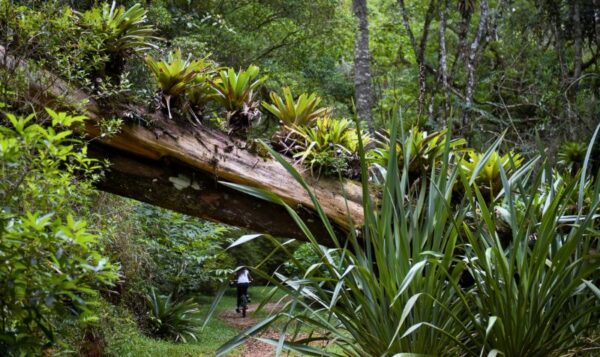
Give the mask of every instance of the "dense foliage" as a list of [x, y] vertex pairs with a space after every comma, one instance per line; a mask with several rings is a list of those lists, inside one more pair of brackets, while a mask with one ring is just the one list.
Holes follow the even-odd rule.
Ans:
[[[285, 293], [284, 307], [227, 344], [221, 352], [237, 346], [249, 336], [275, 326], [297, 341], [263, 339], [277, 348], [318, 355], [468, 355], [547, 356], [573, 354], [598, 347], [599, 285], [600, 146], [595, 142], [600, 115], [600, 3], [596, 0], [507, 1], [499, 0], [334, 0], [82, 1], [0, 0], [0, 337], [0, 355], [122, 354], [116, 343], [134, 330], [154, 338], [184, 342], [200, 341], [205, 315], [199, 296], [216, 293], [238, 265], [254, 266], [256, 282], [269, 282]], [[363, 181], [365, 226], [345, 235], [333, 229], [314, 196], [313, 200], [333, 243], [328, 248], [302, 224], [294, 209], [259, 190], [253, 194], [284, 205], [305, 233], [305, 245], [263, 238], [225, 249], [238, 236], [247, 232], [94, 191], [111, 165], [96, 159], [98, 147], [79, 136], [85, 119], [81, 114], [90, 100], [98, 113], [99, 141], [120, 131], [121, 125], [143, 125], [161, 136], [160, 119], [191, 132], [220, 129], [263, 152], [259, 138], [293, 175], [297, 170]], [[337, 346], [333, 349], [313, 344], [320, 339]], [[127, 322], [128, 332], [110, 325]], [[51, 87], [62, 95], [45, 95]]]
[[[99, 174], [100, 163], [87, 157], [85, 144], [66, 128], [80, 123], [84, 117], [49, 111], [22, 117], [7, 113], [2, 116], [0, 130], [0, 253], [2, 261], [0, 269], [0, 349], [17, 355], [21, 353], [38, 354], [41, 347], [51, 345], [57, 341], [54, 324], [56, 318], [77, 319], [84, 323], [93, 321], [96, 317], [90, 305], [98, 296], [98, 289], [108, 289], [118, 278], [118, 266], [113, 265], [102, 253], [98, 244], [98, 236], [79, 212], [89, 209], [92, 184]], [[44, 118], [51, 126], [37, 125], [34, 120]]]
[[[594, 344], [586, 339], [595, 333], [600, 312], [598, 281], [600, 264], [596, 250], [600, 241], [597, 231], [600, 208], [600, 177], [591, 178], [580, 172], [577, 179], [555, 180], [556, 174], [548, 164], [537, 174], [534, 167], [539, 157], [525, 163], [518, 158], [502, 160], [495, 151], [499, 141], [480, 156], [472, 170], [465, 170], [462, 156], [450, 155], [450, 138], [445, 136], [446, 146], [429, 168], [429, 174], [413, 181], [408, 165], [396, 166], [396, 153], [390, 153], [379, 210], [368, 198], [364, 203], [365, 225], [362, 230], [341, 236], [330, 230], [333, 247], [325, 250], [309, 230], [305, 231], [310, 242], [290, 257], [287, 276], [282, 270], [269, 277], [272, 284], [287, 293], [282, 311], [274, 312], [253, 328], [233, 339], [220, 350], [220, 355], [244, 341], [246, 333], [257, 334], [283, 319], [282, 334], [288, 333], [296, 337], [293, 344], [280, 339], [267, 340], [279, 350], [289, 350], [311, 355], [350, 356], [414, 355], [457, 356], [467, 355], [552, 356], [585, 349]], [[484, 192], [495, 171], [499, 171], [501, 192], [487, 199]], [[318, 340], [330, 341], [340, 349], [337, 353], [313, 343]], [[292, 208], [257, 189], [247, 189], [267, 199], [277, 201], [291, 212]], [[279, 156], [279, 161], [293, 173], [295, 169]], [[308, 337], [297, 332], [307, 329], [314, 332]], [[369, 182], [363, 178], [363, 191], [368, 192]], [[410, 152], [403, 148], [404, 162], [410, 157]], [[572, 213], [574, 197], [579, 203]], [[316, 206], [321, 209], [318, 199], [312, 196]], [[305, 258], [307, 250], [313, 254], [311, 259]], [[330, 222], [323, 215], [323, 223], [329, 226]], [[457, 200], [455, 191], [463, 193]], [[301, 218], [294, 216], [300, 226]]]

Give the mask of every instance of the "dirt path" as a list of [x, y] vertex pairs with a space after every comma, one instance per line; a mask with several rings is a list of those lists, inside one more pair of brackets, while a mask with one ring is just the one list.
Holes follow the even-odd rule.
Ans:
[[[247, 316], [244, 318], [233, 309], [225, 311], [219, 315], [219, 318], [228, 324], [240, 329], [241, 330], [245, 329], [257, 323], [259, 320], [251, 316], [258, 306], [258, 304], [250, 304], [248, 307]], [[273, 356], [275, 353], [275, 348], [268, 344], [252, 339], [248, 339], [242, 346], [240, 355], [246, 357], [256, 357]], [[260, 334], [261, 337], [274, 338], [278, 338], [280, 333], [270, 330], [268, 330]], [[266, 311], [272, 311], [280, 307], [275, 303], [269, 303], [262, 308]]]
[[[248, 307], [247, 316], [244, 318], [233, 309], [222, 312], [219, 316], [219, 318], [228, 324], [238, 328], [240, 331], [256, 324], [260, 320], [252, 316], [259, 304], [250, 304]], [[253, 339], [249, 339], [241, 346], [240, 356], [247, 357], [260, 357], [275, 356], [275, 347], [269, 344]], [[275, 339], [280, 339], [280, 332], [272, 329], [268, 329], [258, 335], [258, 336], [266, 338]], [[262, 311], [271, 312], [281, 309], [282, 305], [275, 303], [268, 303], [263, 307]], [[301, 333], [296, 336], [297, 340], [309, 337], [306, 333]], [[324, 346], [328, 344], [325, 342], [317, 342]]]

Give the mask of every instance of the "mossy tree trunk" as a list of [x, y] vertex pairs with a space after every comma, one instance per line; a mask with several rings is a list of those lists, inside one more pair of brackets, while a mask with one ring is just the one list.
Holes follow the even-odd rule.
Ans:
[[[25, 63], [6, 55], [4, 49], [0, 46], [0, 65], [19, 69], [28, 76], [28, 97], [32, 104], [39, 108], [46, 106], [58, 109], [76, 108], [90, 118], [84, 128], [80, 128], [90, 140], [90, 152], [96, 157], [110, 159], [111, 165], [104, 180], [97, 185], [99, 189], [135, 199], [183, 213], [248, 228], [254, 231], [277, 236], [304, 239], [304, 235], [283, 207], [227, 187], [220, 182], [228, 182], [257, 188], [276, 195], [295, 209], [324, 244], [328, 243], [327, 233], [315, 211], [310, 196], [286, 169], [272, 158], [261, 156], [249, 150], [247, 143], [217, 130], [206, 127], [194, 127], [186, 123], [171, 120], [161, 112], [150, 112], [143, 106], [119, 104], [120, 109], [107, 111], [81, 90], [70, 87], [67, 83], [48, 72], [31, 70]], [[302, 175], [319, 200], [327, 217], [340, 232], [347, 232], [363, 224], [362, 191], [360, 185], [351, 181], [340, 182], [336, 179], [315, 179], [307, 172]], [[116, 135], [106, 138], [102, 134], [98, 124], [105, 118], [112, 118], [116, 116], [142, 118], [153, 124], [146, 126], [128, 120]]]

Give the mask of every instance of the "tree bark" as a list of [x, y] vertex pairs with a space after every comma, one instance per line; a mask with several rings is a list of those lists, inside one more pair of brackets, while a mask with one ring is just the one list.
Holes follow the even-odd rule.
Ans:
[[[5, 55], [5, 50], [0, 45], [0, 66], [18, 68], [28, 76], [28, 90], [30, 101], [38, 108], [46, 106], [59, 110], [75, 108], [90, 118], [82, 129], [97, 152], [106, 152], [109, 157], [118, 158], [119, 162], [98, 187], [104, 190], [169, 208], [181, 212], [246, 227], [258, 232], [300, 238], [304, 236], [293, 221], [284, 218], [287, 214], [282, 207], [276, 208], [265, 201], [250, 194], [236, 192], [219, 183], [226, 182], [257, 188], [277, 196], [301, 214], [317, 232], [325, 232], [315, 212], [315, 206], [309, 194], [283, 166], [271, 158], [257, 155], [249, 150], [246, 142], [231, 137], [216, 129], [192, 127], [188, 124], [170, 120], [161, 112], [150, 113], [143, 107], [132, 105], [118, 113], [123, 117], [133, 117], [143, 118], [152, 123], [152, 127], [147, 127], [128, 121], [114, 137], [104, 138], [97, 124], [105, 117], [114, 117], [114, 112], [107, 112], [83, 91], [74, 88], [50, 73], [29, 68], [26, 63]], [[363, 225], [362, 188], [356, 182], [333, 179], [315, 179], [308, 173], [301, 173], [309, 188], [318, 199], [326, 216], [341, 231], [347, 232]], [[321, 236], [322, 242], [327, 243], [327, 236]]]
[[449, 99], [448, 70], [447, 61], [446, 38], [446, 29], [447, 23], [446, 19], [447, 11], [447, 0], [443, 0], [443, 3], [439, 11], [440, 24], [439, 24], [440, 66], [440, 73], [442, 82], [442, 86], [444, 93], [444, 112], [443, 110], [444, 125], [449, 113], [450, 108]]
[[398, 0], [401, 12], [403, 26], [407, 32], [415, 55], [419, 73], [418, 79], [419, 85], [418, 110], [420, 116], [423, 112], [425, 107], [425, 102], [427, 90], [426, 74], [425, 53], [429, 32], [429, 28], [435, 12], [435, 8], [436, 0], [430, 0], [428, 8], [425, 16], [423, 32], [418, 45], [417, 44], [416, 39], [410, 25], [408, 14], [404, 1], [405, 0]]
[[479, 56], [479, 48], [487, 31], [487, 26], [489, 9], [487, 0], [480, 0], [480, 16], [478, 28], [475, 36], [469, 47], [468, 53], [468, 57], [466, 60], [466, 64], [467, 80], [465, 94], [465, 105], [466, 107], [463, 114], [462, 124], [463, 132], [468, 125], [468, 114], [473, 103], [473, 99], [476, 83], [476, 68]]
[[568, 74], [564, 53], [564, 35], [562, 29], [562, 21], [560, 13], [560, 4], [557, 3], [556, 0], [550, 0], [549, 3], [549, 11], [554, 23], [553, 26], [556, 38], [555, 45], [557, 56], [559, 63], [561, 71], [561, 82], [566, 83]]
[[[89, 146], [89, 153], [91, 157], [110, 161], [110, 168], [105, 174], [103, 179], [97, 183], [97, 188], [103, 191], [134, 199], [192, 216], [200, 217], [235, 226], [247, 228], [254, 231], [269, 233], [274, 236], [306, 240], [305, 236], [297, 227], [290, 215], [279, 205], [257, 199], [219, 183], [217, 178], [212, 175], [200, 172], [177, 160], [166, 158], [155, 160], [129, 155], [97, 142], [92, 142]], [[328, 233], [318, 217], [311, 210], [301, 209], [297, 211], [312, 232], [325, 246], [331, 243]]]
[[372, 84], [372, 75], [370, 65], [369, 34], [368, 14], [366, 0], [353, 0], [353, 10], [358, 22], [358, 30], [355, 37], [354, 62], [354, 75], [355, 89], [356, 107], [359, 119], [367, 123], [370, 134], [374, 135], [375, 131], [372, 114], [373, 101]]
[[456, 75], [456, 72], [458, 69], [460, 61], [467, 57], [467, 42], [472, 15], [471, 9], [467, 7], [465, 2], [463, 5], [463, 9], [461, 12], [461, 20], [459, 28], [457, 52], [452, 65], [449, 78], [450, 82]]
[[574, 59], [574, 63], [571, 89], [573, 94], [576, 94], [578, 89], [578, 82], [582, 72], [582, 52], [583, 48], [582, 43], [582, 30], [580, 8], [580, 4], [578, 0], [573, 0], [572, 13], [573, 29], [575, 58]]
[[600, 0], [594, 0], [594, 12], [595, 32], [595, 38], [597, 47], [597, 51], [599, 51], [600, 53]]

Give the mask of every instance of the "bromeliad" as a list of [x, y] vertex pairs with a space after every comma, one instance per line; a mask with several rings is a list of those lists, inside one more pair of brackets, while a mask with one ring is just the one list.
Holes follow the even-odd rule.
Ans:
[[259, 107], [259, 103], [255, 98], [256, 92], [261, 85], [266, 81], [267, 76], [259, 77], [259, 67], [252, 65], [245, 70], [241, 69], [237, 72], [230, 68], [222, 70], [218, 73], [214, 80], [209, 80], [214, 92], [214, 98], [226, 111], [226, 117], [230, 132], [244, 136], [253, 122], [258, 121], [261, 117], [261, 113]]
[[199, 88], [198, 75], [205, 75], [214, 70], [214, 65], [207, 57], [197, 60], [192, 60], [190, 55], [185, 60], [182, 56], [181, 51], [182, 50], [178, 49], [174, 52], [169, 53], [166, 60], [156, 60], [150, 56], [146, 56], [146, 62], [150, 70], [156, 79], [159, 89], [157, 96], [157, 101], [161, 108], [164, 103], [170, 119], [172, 119], [171, 100], [175, 98], [179, 98], [187, 91], [193, 91]]

